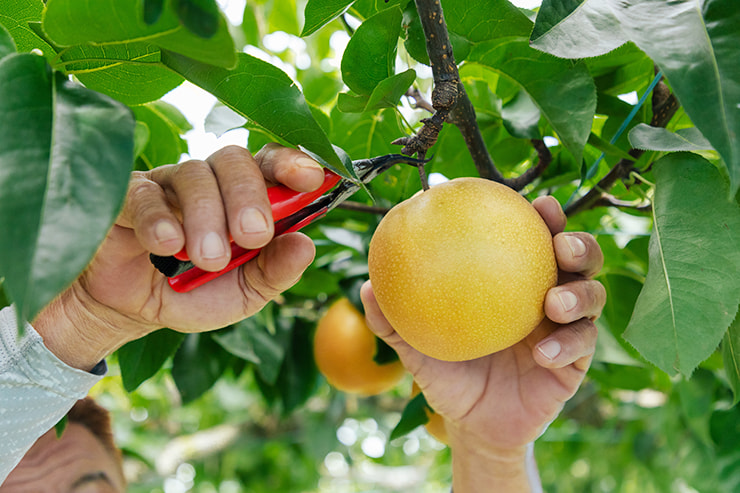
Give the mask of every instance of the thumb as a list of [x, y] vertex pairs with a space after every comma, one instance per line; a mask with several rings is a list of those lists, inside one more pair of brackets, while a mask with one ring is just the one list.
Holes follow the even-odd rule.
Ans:
[[[264, 247], [255, 261], [245, 264], [243, 269], [244, 293], [246, 301], [251, 305], [246, 311], [254, 313], [263, 307], [266, 303], [297, 283], [304, 271], [313, 261], [315, 254], [315, 247], [311, 239], [301, 233], [291, 233], [276, 237], [265, 247]], [[252, 306], [252, 302], [260, 305]]]

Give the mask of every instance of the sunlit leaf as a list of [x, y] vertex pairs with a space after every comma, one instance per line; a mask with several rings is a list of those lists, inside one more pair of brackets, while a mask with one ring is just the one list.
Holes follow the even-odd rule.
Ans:
[[624, 336], [643, 356], [667, 373], [679, 372], [687, 376], [716, 349], [737, 313], [740, 300], [740, 285], [737, 281], [740, 271], [740, 210], [736, 203], [727, 200], [726, 183], [719, 171], [701, 157], [688, 153], [677, 153], [662, 158], [655, 166], [656, 189], [653, 204], [653, 231], [650, 242], [650, 264], [644, 287], [635, 305], [634, 312]]
[[133, 146], [134, 122], [129, 109], [106, 97], [88, 90], [51, 72], [42, 57], [28, 54], [6, 56], [0, 63], [0, 133], [2, 140], [0, 155], [0, 229], [0, 270], [6, 279], [5, 288], [15, 303], [21, 317], [28, 320], [75, 279], [94, 255], [119, 211], [127, 188], [129, 172], [133, 163]]
[[401, 27], [402, 12], [397, 8], [391, 8], [377, 14], [364, 22], [355, 32], [346, 47], [343, 55], [341, 65], [342, 77], [346, 85], [357, 94], [371, 94], [375, 88], [380, 82], [389, 78], [395, 73], [395, 60], [397, 48], [397, 41]]
[[577, 162], [581, 161], [583, 149], [590, 133], [594, 114], [596, 109], [596, 91], [593, 80], [584, 64], [559, 59], [531, 48], [524, 38], [505, 38], [476, 45], [470, 55], [469, 60], [479, 63], [516, 81], [528, 94], [557, 133], [563, 143], [574, 156]]
[[350, 176], [347, 165], [336, 153], [325, 133], [313, 116], [301, 92], [295, 84], [283, 71], [271, 64], [241, 52], [238, 57], [238, 64], [234, 69], [228, 70], [197, 62], [175, 53], [163, 52], [163, 62], [188, 80], [210, 92], [237, 113], [255, 122], [281, 139], [294, 145], [300, 145], [322, 157], [332, 169], [344, 176]]
[[16, 52], [15, 44], [8, 31], [0, 23], [0, 59], [6, 56]]
[[305, 22], [300, 36], [309, 36], [326, 24], [343, 13], [355, 0], [309, 0], [306, 5], [304, 12]]
[[664, 128], [658, 128], [650, 126], [646, 124], [638, 124], [629, 133], [630, 144], [635, 148], [644, 150], [663, 151], [692, 151], [709, 150], [713, 149], [711, 144], [701, 133], [696, 127], [689, 127], [672, 132]]
[[193, 33], [181, 25], [179, 20], [170, 3], [168, 3], [159, 19], [154, 24], [147, 24], [144, 20], [141, 2], [109, 0], [101, 0], [94, 2], [83, 0], [48, 0], [42, 23], [44, 30], [55, 43], [61, 46], [71, 46], [90, 43], [99, 44], [109, 43], [142, 42], [147, 41], [158, 46], [213, 65], [229, 68], [236, 64], [236, 55], [233, 41], [229, 33], [226, 20], [218, 12], [218, 28], [215, 34], [207, 39]]
[[609, 1], [577, 0], [544, 0], [538, 12], [534, 28], [530, 37], [531, 44], [533, 47], [563, 58], [583, 58], [596, 56], [608, 53], [628, 41], [627, 37], [623, 31], [618, 20], [610, 8]]

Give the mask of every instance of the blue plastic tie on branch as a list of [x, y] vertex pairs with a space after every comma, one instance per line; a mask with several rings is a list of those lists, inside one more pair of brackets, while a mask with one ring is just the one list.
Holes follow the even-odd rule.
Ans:
[[[649, 85], [647, 89], [622, 123], [617, 131], [610, 140], [610, 142], [613, 146], [627, 128], [636, 115], [639, 110], [647, 99], [663, 76], [662, 71], [658, 71], [654, 78]], [[568, 205], [573, 201], [576, 195], [583, 186], [584, 182], [590, 179], [595, 175], [600, 163], [605, 158], [605, 154], [603, 151], [598, 159], [589, 167], [585, 176], [571, 196], [568, 201]]]

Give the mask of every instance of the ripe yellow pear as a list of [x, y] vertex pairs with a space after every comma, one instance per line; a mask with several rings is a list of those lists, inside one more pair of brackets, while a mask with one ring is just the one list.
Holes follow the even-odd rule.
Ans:
[[405, 374], [405, 368], [398, 360], [384, 364], [377, 363], [374, 359], [377, 350], [376, 337], [367, 326], [364, 316], [345, 298], [341, 298], [332, 304], [318, 322], [314, 338], [314, 356], [317, 367], [331, 385], [342, 391], [367, 396], [376, 395], [389, 390], [397, 384]]
[[460, 361], [478, 358], [509, 347], [526, 337], [544, 317], [543, 306], [546, 292], [557, 283], [557, 268], [550, 231], [538, 213], [525, 198], [507, 186], [479, 178], [458, 178], [436, 186], [397, 205], [383, 218], [372, 238], [369, 250], [369, 276], [380, 308], [401, 337], [420, 352], [440, 360]]

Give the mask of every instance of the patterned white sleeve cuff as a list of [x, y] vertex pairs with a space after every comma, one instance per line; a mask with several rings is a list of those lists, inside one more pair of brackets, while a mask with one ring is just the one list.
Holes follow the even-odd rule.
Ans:
[[0, 485], [27, 451], [40, 436], [50, 429], [65, 415], [78, 399], [85, 397], [93, 385], [97, 383], [108, 370], [103, 360], [90, 373], [68, 366], [47, 349], [42, 338], [30, 325], [26, 324], [23, 335], [19, 337], [13, 306], [0, 310], [0, 415], [0, 474]]

